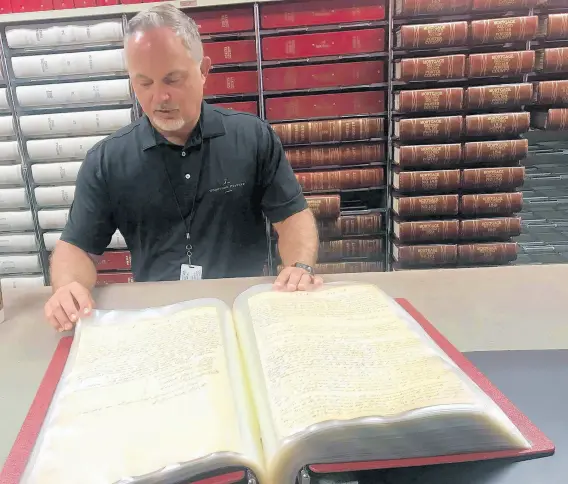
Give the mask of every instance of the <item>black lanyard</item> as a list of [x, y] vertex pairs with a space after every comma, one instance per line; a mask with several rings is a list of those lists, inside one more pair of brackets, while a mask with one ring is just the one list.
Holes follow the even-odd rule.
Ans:
[[[203, 160], [201, 159], [197, 167], [195, 175], [197, 178], [195, 189], [192, 202], [191, 211], [189, 217], [184, 217], [183, 212], [172, 182], [168, 169], [168, 160], [163, 152], [162, 159], [164, 163], [164, 168], [174, 200], [176, 204], [180, 218], [186, 229], [186, 254], [188, 258], [188, 263], [191, 267], [191, 258], [193, 254], [193, 247], [191, 240], [190, 230], [195, 214], [196, 210], [197, 196], [200, 184]], [[186, 156], [189, 156], [188, 149], [184, 147], [182, 150], [186, 152]], [[199, 144], [199, 149], [201, 149], [202, 143]]]

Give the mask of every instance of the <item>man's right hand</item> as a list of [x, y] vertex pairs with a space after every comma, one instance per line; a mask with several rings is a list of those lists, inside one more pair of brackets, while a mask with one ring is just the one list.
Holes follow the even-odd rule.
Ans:
[[90, 291], [78, 282], [72, 282], [56, 290], [44, 307], [45, 316], [51, 325], [57, 330], [61, 332], [71, 330], [75, 324], [82, 316], [89, 315], [95, 306]]

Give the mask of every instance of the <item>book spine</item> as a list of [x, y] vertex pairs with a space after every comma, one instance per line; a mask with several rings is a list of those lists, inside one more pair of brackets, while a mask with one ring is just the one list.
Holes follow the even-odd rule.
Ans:
[[313, 191], [341, 190], [378, 187], [382, 185], [384, 181], [384, 172], [382, 168], [370, 168], [368, 169], [336, 170], [332, 171], [318, 172], [296, 173], [297, 178], [304, 191], [308, 192]]
[[108, 251], [103, 254], [103, 257], [96, 262], [96, 267], [98, 271], [117, 270], [131, 270], [131, 253], [128, 251]]
[[562, 40], [568, 38], [568, 13], [560, 13], [558, 14], [551, 14], [546, 17], [546, 29], [545, 33], [547, 40]]
[[416, 25], [405, 25], [400, 30], [399, 42], [397, 43], [397, 47], [408, 49], [417, 48], [430, 48], [441, 47], [458, 46], [466, 44], [468, 39], [468, 22], [462, 21], [460, 22], [449, 22], [432, 24]]
[[499, 10], [503, 11], [504, 10], [529, 9], [537, 6], [540, 0], [472, 0], [472, 11], [481, 10], [486, 11]]
[[558, 48], [549, 48], [537, 51], [537, 70], [548, 73], [559, 72], [564, 72], [568, 71], [568, 47], [560, 47]]
[[267, 61], [276, 60], [296, 59], [328, 56], [360, 54], [380, 52], [385, 51], [385, 30], [380, 28], [345, 31], [266, 37], [262, 38], [262, 58]]
[[469, 142], [464, 144], [463, 154], [464, 164], [468, 165], [477, 164], [506, 164], [518, 161], [525, 158], [528, 154], [529, 143], [527, 139], [519, 139], [515, 140], [491, 141]]
[[393, 252], [396, 260], [403, 265], [416, 266], [432, 266], [449, 265], [457, 263], [457, 245], [453, 244], [429, 244], [427, 245], [395, 245]]
[[284, 145], [302, 144], [324, 142], [332, 142], [362, 140], [381, 137], [384, 136], [384, 122], [383, 118], [369, 117], [371, 118], [359, 118], [304, 122], [286, 123], [272, 125], [275, 132], [280, 138]]
[[335, 220], [322, 220], [318, 221], [318, 230], [321, 239], [326, 239], [343, 237], [348, 236], [363, 236], [374, 235], [379, 232], [381, 225], [381, 213], [373, 213], [375, 214], [347, 215], [341, 216]]
[[423, 221], [396, 221], [393, 223], [395, 236], [399, 242], [404, 243], [443, 242], [448, 242], [457, 241], [459, 237], [459, 220], [425, 220]]
[[462, 177], [461, 188], [464, 190], [477, 190], [500, 191], [514, 190], [522, 185], [524, 181], [525, 169], [522, 165], [517, 167], [483, 168], [466, 169], [462, 170]]
[[316, 219], [338, 218], [340, 214], [340, 197], [337, 195], [330, 195], [328, 196], [307, 196], [306, 199], [308, 206]]
[[432, 195], [402, 197], [398, 196], [393, 199], [393, 210], [399, 217], [414, 217], [437, 216], [450, 216], [458, 214], [459, 198], [458, 194], [449, 194], [443, 195], [430, 196]]
[[445, 117], [436, 117], [405, 119], [400, 119], [395, 121], [395, 132], [401, 141], [422, 140], [434, 140], [441, 139], [448, 140], [461, 137], [463, 129], [464, 121], [462, 116], [447, 116]]
[[346, 165], [344, 166], [362, 164], [374, 162], [382, 162], [385, 158], [385, 148], [383, 143], [353, 143], [353, 144], [338, 146], [308, 147], [294, 148], [285, 150], [287, 158], [293, 168], [298, 169], [305, 168], [331, 166]]
[[538, 16], [524, 16], [522, 17], [500, 18], [480, 20], [471, 22], [471, 40], [475, 43], [479, 43], [483, 44], [532, 40], [536, 35], [538, 27]]
[[458, 262], [464, 264], [501, 264], [513, 261], [517, 258], [517, 244], [514, 242], [496, 242], [492, 243], [462, 244], [458, 245]]
[[552, 81], [542, 81], [538, 83], [536, 94], [536, 103], [543, 105], [568, 105], [568, 80], [554, 80]]
[[242, 101], [238, 102], [231, 102], [211, 103], [212, 105], [221, 107], [227, 109], [243, 112], [249, 113], [254, 115], [258, 115], [258, 103], [255, 101]]
[[461, 240], [505, 240], [514, 237], [519, 236], [521, 232], [521, 217], [496, 217], [492, 218], [464, 219], [460, 221], [459, 234]]
[[203, 45], [204, 51], [204, 55], [210, 57], [213, 65], [232, 64], [256, 61], [256, 44], [254, 39], [252, 40], [224, 41], [212, 42], [205, 42]]
[[396, 147], [397, 158], [395, 159], [395, 163], [402, 168], [419, 168], [424, 167], [433, 168], [458, 166], [462, 157], [462, 145], [458, 143], [452, 144], [442, 144], [424, 145], [404, 146]]
[[266, 112], [266, 119], [272, 121], [278, 120], [301, 119], [315, 117], [330, 117], [351, 116], [365, 114], [369, 115], [385, 112], [385, 91], [368, 91], [310, 95], [306, 96], [274, 97], [265, 100]]
[[465, 117], [465, 132], [467, 136], [511, 136], [525, 133], [529, 130], [531, 115], [527, 112], [519, 113], [476, 114]]
[[385, 2], [381, 0], [376, 1], [370, 0], [359, 0], [355, 2], [345, 2], [341, 0], [314, 0], [308, 8], [303, 8], [301, 4], [292, 2], [276, 3], [268, 3], [262, 6], [261, 13], [261, 26], [266, 29], [273, 29], [291, 27], [320, 25], [340, 23], [365, 22], [381, 20], [385, 19]]
[[205, 96], [218, 95], [243, 94], [254, 93], [258, 91], [258, 78], [257, 71], [242, 71], [238, 72], [234, 72], [210, 73], [207, 77], [207, 82], [205, 83], [203, 91]]
[[101, 272], [97, 274], [96, 286], [101, 286], [119, 283], [130, 283], [135, 282], [133, 274], [129, 272], [111, 272], [107, 273]]
[[438, 80], [460, 78], [465, 77], [465, 72], [466, 56], [462, 54], [456, 54], [454, 55], [424, 58], [416, 58], [402, 59], [400, 62], [400, 68], [397, 76], [397, 80], [408, 81], [431, 80]]
[[518, 75], [532, 72], [535, 64], [535, 51], [515, 51], [515, 52], [470, 54], [468, 72], [470, 77], [502, 76], [505, 75]]
[[445, 88], [443, 89], [430, 89], [401, 91], [395, 95], [398, 97], [398, 111], [403, 112], [445, 111], [455, 111], [463, 108], [463, 102], [464, 92], [463, 88]]
[[[339, 263], [319, 263], [314, 266], [314, 269], [317, 274], [337, 274], [350, 273], [373, 272], [381, 272], [384, 270], [382, 262], [341, 262]], [[283, 265], [278, 265], [278, 272], [282, 271], [284, 267]]]
[[568, 108], [561, 109], [550, 109], [548, 113], [547, 128], [545, 129], [554, 130], [568, 130]]
[[254, 20], [253, 9], [247, 6], [242, 7], [230, 8], [214, 11], [209, 10], [192, 12], [191, 16], [197, 25], [201, 35], [208, 34], [247, 31], [254, 31]]
[[440, 193], [456, 191], [460, 188], [460, 170], [438, 170], [434, 171], [421, 171], [399, 172], [394, 174], [396, 182], [393, 184], [397, 190], [404, 193]]
[[396, 0], [395, 13], [399, 16], [431, 15], [440, 14], [448, 15], [462, 13], [466, 12], [469, 8], [472, 0], [447, 0], [443, 1], [437, 0]]
[[465, 98], [465, 104], [468, 109], [482, 109], [512, 107], [517, 107], [531, 103], [533, 96], [533, 86], [530, 82], [520, 84], [510, 84], [486, 86], [467, 87]]
[[317, 65], [267, 68], [263, 68], [263, 88], [268, 91], [280, 91], [343, 86], [358, 86], [379, 83], [385, 81], [384, 61], [366, 61], [362, 62], [336, 63]]
[[320, 262], [332, 262], [347, 258], [375, 257], [379, 256], [382, 250], [382, 239], [343, 239], [345, 240], [326, 241], [320, 242], [319, 252], [318, 257]]
[[471, 216], [490, 215], [509, 215], [520, 212], [523, 206], [523, 196], [522, 192], [515, 192], [513, 193], [475, 194], [463, 195], [460, 200], [459, 212], [463, 215]]

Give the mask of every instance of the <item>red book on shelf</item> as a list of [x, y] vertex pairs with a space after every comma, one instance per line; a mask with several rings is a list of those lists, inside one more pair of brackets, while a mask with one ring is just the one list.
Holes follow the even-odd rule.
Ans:
[[321, 33], [268, 37], [262, 38], [262, 55], [264, 60], [275, 60], [296, 59], [331, 56], [344, 56], [377, 52], [383, 52], [385, 48], [385, 31], [381, 28], [367, 29]]
[[130, 283], [134, 282], [133, 274], [130, 272], [98, 272], [97, 277], [96, 285], [100, 286], [119, 283]]
[[142, 3], [142, 0], [120, 0], [121, 4], [135, 4]]
[[211, 57], [212, 65], [233, 64], [237, 63], [252, 62], [256, 62], [256, 44], [254, 39], [250, 40], [224, 41], [211, 42], [207, 42], [203, 44], [205, 56]]
[[[554, 444], [503, 394], [419, 312], [406, 299], [396, 299], [397, 303], [418, 322], [430, 337], [469, 378], [497, 404], [523, 435], [531, 444], [531, 448], [522, 450], [511, 450], [448, 455], [432, 457], [346, 463], [320, 464], [313, 464], [309, 466], [314, 473], [326, 473], [419, 466], [496, 459], [502, 458], [527, 459], [552, 455], [555, 450]], [[50, 363], [2, 471], [0, 477], [1, 484], [17, 484], [25, 470], [26, 464], [38, 436], [66, 362], [71, 347], [72, 337], [64, 337], [60, 342]], [[244, 472], [235, 472], [203, 481], [198, 484], [232, 484], [244, 478]]]
[[12, 5], [10, 0], [0, 0], [0, 14], [12, 13]]
[[258, 115], [258, 103], [255, 101], [244, 101], [240, 102], [217, 103], [211, 104], [214, 106], [219, 106], [225, 108], [248, 113]]
[[96, 0], [96, 5], [99, 6], [119, 5], [119, 0]]
[[374, 21], [383, 20], [385, 16], [385, 0], [313, 0], [309, 2], [301, 1], [262, 4], [260, 8], [261, 18], [261, 27], [265, 29], [345, 23]]
[[380, 83], [385, 81], [384, 61], [365, 61], [363, 62], [333, 63], [328, 64], [301, 66], [267, 68], [263, 69], [263, 81], [264, 89], [268, 91], [279, 91], [331, 87], [340, 87]]
[[131, 270], [131, 253], [128, 251], [106, 251], [96, 264], [97, 271], [120, 270]]
[[37, 11], [50, 10], [54, 9], [53, 0], [12, 0], [11, 3], [12, 10], [14, 13], [21, 12], [30, 12]]
[[205, 96], [218, 95], [243, 94], [258, 93], [258, 75], [256, 70], [254, 71], [248, 71], [213, 73], [208, 75], [204, 88], [204, 92]]
[[301, 96], [270, 98], [266, 100], [266, 119], [271, 121], [345, 116], [356, 115], [375, 114], [385, 111], [385, 91], [365, 91], [357, 92]]
[[251, 6], [232, 8], [226, 8], [222, 10], [194, 11], [189, 11], [189, 15], [197, 24], [201, 34], [209, 34], [233, 32], [254, 31], [254, 22], [253, 7]]
[[73, 0], [75, 8], [80, 8], [93, 7], [97, 6], [97, 4], [96, 0]]
[[53, 8], [57, 10], [74, 8], [76, 6], [75, 4], [80, 0], [75, 0], [75, 2], [72, 0], [53, 0]]

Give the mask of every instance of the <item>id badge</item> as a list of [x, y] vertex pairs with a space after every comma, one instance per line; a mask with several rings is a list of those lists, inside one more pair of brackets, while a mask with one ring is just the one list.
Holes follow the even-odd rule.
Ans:
[[181, 264], [180, 280], [202, 280], [202, 266], [191, 265], [187, 264]]

